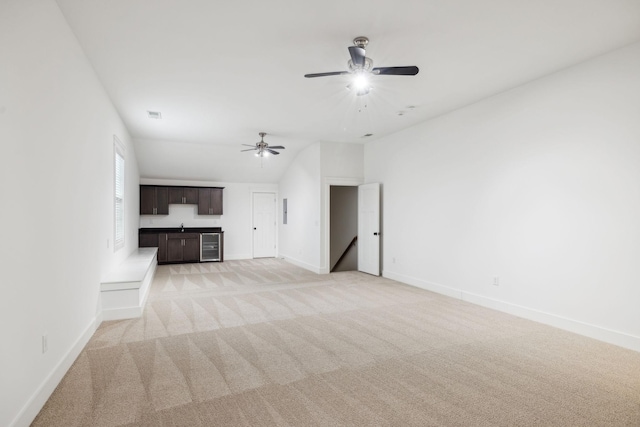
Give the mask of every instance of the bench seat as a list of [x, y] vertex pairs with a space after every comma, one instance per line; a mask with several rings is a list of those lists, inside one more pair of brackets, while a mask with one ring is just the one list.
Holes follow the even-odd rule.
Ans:
[[112, 320], [141, 317], [157, 265], [157, 248], [137, 248], [124, 261], [106, 274], [101, 281], [101, 296], [103, 320]]

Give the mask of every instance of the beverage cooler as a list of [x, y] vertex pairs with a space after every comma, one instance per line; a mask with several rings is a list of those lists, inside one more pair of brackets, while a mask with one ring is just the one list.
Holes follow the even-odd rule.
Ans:
[[201, 233], [200, 238], [200, 262], [209, 261], [221, 261], [221, 233]]

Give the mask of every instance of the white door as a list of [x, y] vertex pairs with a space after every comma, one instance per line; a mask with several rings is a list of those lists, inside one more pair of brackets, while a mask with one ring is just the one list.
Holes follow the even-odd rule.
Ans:
[[358, 270], [367, 273], [377, 276], [380, 275], [380, 183], [363, 184], [358, 187]]
[[253, 193], [253, 258], [260, 258], [275, 257], [276, 215], [276, 198], [275, 193]]

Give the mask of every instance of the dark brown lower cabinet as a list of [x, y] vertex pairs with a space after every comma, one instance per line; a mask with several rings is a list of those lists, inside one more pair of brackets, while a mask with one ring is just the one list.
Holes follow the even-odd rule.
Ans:
[[185, 243], [183, 249], [183, 262], [199, 262], [200, 258], [200, 236], [198, 233], [196, 238], [192, 238], [186, 239], [185, 237]]
[[219, 245], [220, 257], [219, 261], [223, 262], [223, 233], [218, 229], [213, 228], [200, 231], [172, 232], [139, 232], [139, 247], [158, 247], [157, 260], [159, 264], [176, 263], [185, 263], [200, 262], [200, 249], [201, 243], [200, 239], [201, 233], [211, 234], [212, 233], [219, 233]]
[[160, 233], [162, 234], [158, 234], [158, 248], [157, 259], [158, 263], [166, 263], [167, 261], [167, 241], [168, 243], [167, 233]]
[[[172, 263], [183, 262], [199, 262], [199, 239], [200, 235], [197, 233], [166, 233], [166, 262]], [[160, 245], [158, 261], [160, 262]]]
[[158, 234], [140, 234], [139, 237], [139, 246], [140, 248], [147, 247], [158, 247]]

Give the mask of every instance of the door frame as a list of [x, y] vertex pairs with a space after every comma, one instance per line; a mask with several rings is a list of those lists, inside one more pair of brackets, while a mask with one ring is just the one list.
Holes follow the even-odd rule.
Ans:
[[258, 193], [263, 194], [265, 193], [270, 194], [274, 194], [275, 199], [274, 214], [275, 223], [274, 232], [275, 245], [274, 256], [276, 258], [278, 257], [279, 249], [279, 245], [278, 241], [279, 235], [279, 223], [278, 192], [274, 190], [250, 190], [250, 203], [251, 207], [250, 222], [249, 226], [250, 230], [251, 242], [251, 259], [254, 259], [255, 254], [254, 241], [253, 225], [254, 217], [254, 194]]
[[356, 187], [364, 183], [364, 178], [358, 178], [330, 177], [324, 177], [322, 182], [321, 193], [321, 215], [320, 254], [321, 256], [319, 274], [326, 274], [330, 273], [330, 186], [351, 186]]

